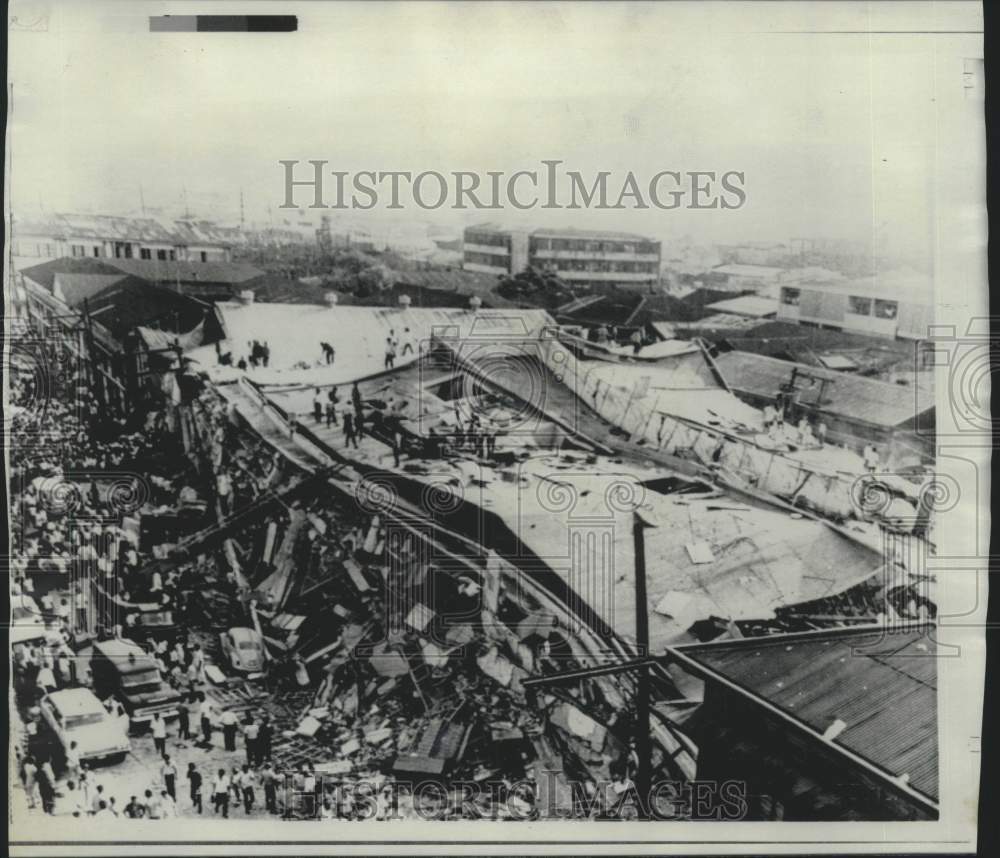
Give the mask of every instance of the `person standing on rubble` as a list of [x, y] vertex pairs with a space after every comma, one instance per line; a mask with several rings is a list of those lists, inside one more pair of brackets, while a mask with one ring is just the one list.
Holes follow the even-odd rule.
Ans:
[[337, 419], [336, 408], [339, 401], [339, 397], [337, 393], [337, 387], [333, 386], [328, 392], [327, 396], [326, 411], [326, 426], [337, 425]]
[[396, 355], [396, 347], [394, 339], [391, 335], [386, 341], [385, 358], [385, 369], [393, 369]]
[[354, 423], [354, 421], [350, 413], [344, 415], [343, 420], [343, 427], [345, 442], [345, 448], [350, 448], [352, 442], [356, 450], [359, 447]]
[[400, 467], [403, 438], [401, 425], [398, 417], [393, 417], [390, 424], [389, 429], [390, 434], [395, 467]]
[[319, 388], [317, 386], [313, 399], [313, 412], [315, 421], [317, 425], [322, 425], [324, 409], [322, 396]]

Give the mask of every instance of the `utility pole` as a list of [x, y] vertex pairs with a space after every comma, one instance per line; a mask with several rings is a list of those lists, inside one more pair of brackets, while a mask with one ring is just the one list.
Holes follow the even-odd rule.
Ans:
[[240, 225], [241, 233], [244, 229], [244, 193], [242, 188], [240, 188]]
[[139, 185], [139, 193], [141, 210], [144, 217], [146, 215], [146, 211], [145, 207], [143, 189], [141, 183]]
[[107, 417], [107, 401], [104, 388], [104, 380], [100, 369], [97, 364], [96, 350], [94, 342], [93, 331], [88, 299], [84, 299], [84, 333], [86, 341], [88, 363], [94, 388], [101, 410], [101, 417], [102, 423]]

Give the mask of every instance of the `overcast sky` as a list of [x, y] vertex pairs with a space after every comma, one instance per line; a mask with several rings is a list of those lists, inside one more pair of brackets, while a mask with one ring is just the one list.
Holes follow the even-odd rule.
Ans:
[[[15, 214], [70, 210], [121, 211], [138, 208], [140, 184], [147, 206], [178, 206], [185, 191], [192, 211], [229, 220], [238, 216], [240, 188], [245, 192], [247, 219], [261, 221], [283, 200], [281, 159], [323, 158], [339, 170], [513, 170], [537, 168], [542, 158], [561, 159], [569, 169], [649, 176], [662, 170], [740, 170], [746, 174], [747, 205], [736, 211], [534, 211], [527, 213], [412, 212], [413, 217], [448, 224], [487, 218], [534, 225], [635, 230], [665, 238], [687, 234], [705, 240], [776, 239], [805, 235], [868, 240], [893, 250], [920, 252], [927, 247], [938, 118], [934, 99], [960, 98], [962, 57], [982, 56], [979, 35], [831, 33], [801, 31], [976, 30], [981, 28], [977, 4], [627, 4], [280, 4], [278, 11], [300, 15], [295, 34], [149, 34], [146, 15], [183, 11], [186, 4], [14, 2], [12, 11], [27, 29], [11, 31], [9, 75], [13, 88], [11, 205]], [[273, 3], [189, 4], [191, 12], [276, 11]]]

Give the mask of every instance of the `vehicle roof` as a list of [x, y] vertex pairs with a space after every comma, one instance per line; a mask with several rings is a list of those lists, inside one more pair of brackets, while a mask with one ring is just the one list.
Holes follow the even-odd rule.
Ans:
[[155, 669], [156, 666], [152, 659], [141, 647], [119, 639], [114, 639], [95, 643], [94, 650], [99, 652], [106, 658], [115, 663], [120, 673], [131, 673], [143, 670]]
[[251, 640], [255, 642], [260, 642], [260, 637], [256, 630], [248, 627], [234, 627], [229, 629], [229, 634], [236, 640]]
[[53, 692], [48, 695], [48, 701], [61, 715], [66, 716], [83, 715], [97, 713], [106, 714], [106, 711], [98, 698], [88, 688], [72, 688]]

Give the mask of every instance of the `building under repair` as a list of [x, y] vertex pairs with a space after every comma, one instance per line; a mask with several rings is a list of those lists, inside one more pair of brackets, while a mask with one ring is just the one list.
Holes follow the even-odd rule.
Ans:
[[[811, 426], [751, 407], [733, 395], [700, 343], [667, 341], [634, 353], [608, 350], [559, 327], [543, 312], [253, 304], [247, 300], [216, 305], [223, 341], [186, 351], [183, 370], [162, 376], [171, 418], [202, 474], [217, 486], [210, 526], [175, 532], [158, 546], [156, 564], [184, 563], [213, 552], [223, 560], [234, 598], [226, 607], [263, 635], [269, 680], [291, 686], [274, 762], [291, 769], [305, 762], [341, 782], [441, 784], [451, 815], [618, 815], [624, 810], [665, 818], [928, 818], [936, 815], [936, 784], [879, 750], [880, 734], [853, 743], [854, 725], [834, 695], [814, 704], [805, 725], [787, 700], [781, 717], [767, 722], [772, 755], [780, 755], [781, 731], [796, 732], [795, 772], [817, 768], [811, 794], [799, 800], [735, 769], [729, 777], [751, 791], [702, 793], [727, 775], [716, 741], [730, 728], [713, 682], [768, 697], [703, 655], [719, 645], [766, 662], [786, 636], [863, 633], [925, 635], [935, 615], [933, 585], [921, 562], [933, 545], [932, 485], [925, 476], [881, 475], [857, 450], [826, 443]], [[837, 782], [825, 774], [831, 755], [871, 786], [864, 807], [827, 801]], [[901, 716], [893, 729], [922, 747], [921, 766], [937, 765], [926, 729]], [[794, 673], [805, 694], [826, 681], [801, 662]], [[246, 479], [252, 451], [266, 450], [267, 478]], [[870, 698], [881, 719], [895, 719], [889, 698]], [[839, 680], [850, 685], [855, 664], [841, 662]], [[924, 727], [934, 706], [920, 697]], [[504, 801], [484, 785], [503, 783]]]

